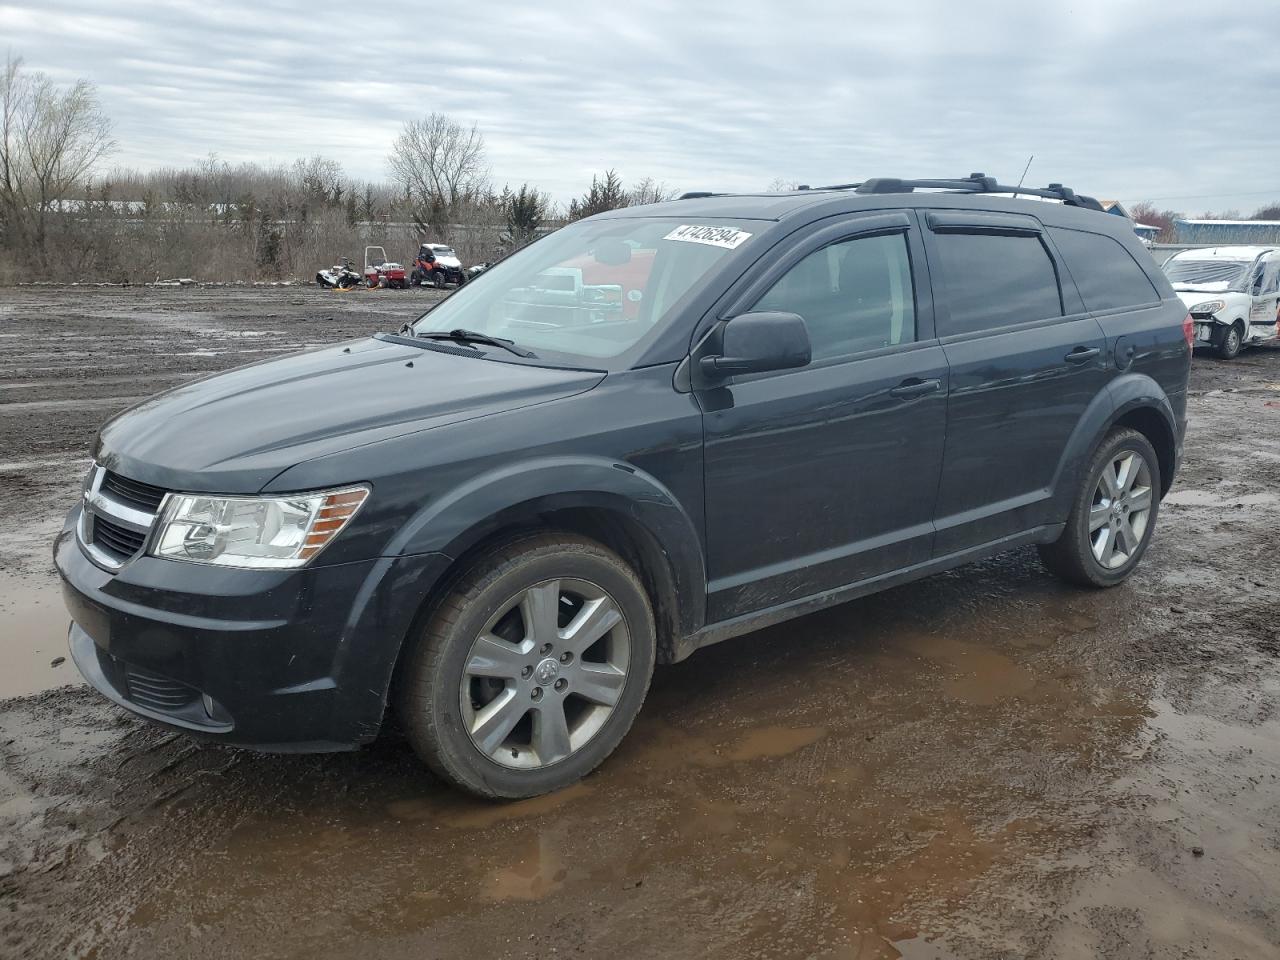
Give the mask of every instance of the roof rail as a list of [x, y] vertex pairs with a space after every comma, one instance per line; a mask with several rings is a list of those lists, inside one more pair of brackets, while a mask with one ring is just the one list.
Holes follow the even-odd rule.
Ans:
[[679, 200], [694, 199], [698, 199], [723, 195], [710, 191], [688, 191], [675, 198]]
[[997, 193], [1022, 194], [1060, 201], [1065, 204], [1094, 210], [1102, 212], [1102, 206], [1095, 198], [1076, 194], [1073, 190], [1058, 183], [1052, 183], [1044, 188], [1002, 185], [994, 178], [981, 173], [972, 173], [967, 178], [947, 179], [924, 179], [874, 178], [858, 183], [842, 184], [813, 188], [819, 190], [854, 190], [860, 194], [878, 194], [909, 193], [916, 189], [934, 189], [973, 193]]

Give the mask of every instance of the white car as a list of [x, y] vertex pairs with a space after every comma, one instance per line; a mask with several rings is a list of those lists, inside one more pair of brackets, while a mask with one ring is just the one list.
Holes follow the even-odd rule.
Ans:
[[1163, 269], [1174, 289], [1187, 306], [1195, 324], [1197, 345], [1210, 346], [1224, 359], [1232, 359], [1246, 346], [1278, 339], [1280, 333], [1280, 247], [1241, 245], [1186, 250], [1174, 255], [1164, 263]]

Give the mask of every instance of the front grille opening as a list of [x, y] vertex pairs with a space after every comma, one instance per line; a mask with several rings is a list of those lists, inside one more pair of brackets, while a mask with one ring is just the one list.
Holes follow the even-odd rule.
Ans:
[[119, 560], [123, 561], [136, 555], [142, 549], [146, 535], [122, 526], [98, 514], [93, 520], [92, 544]]
[[127, 478], [109, 471], [104, 471], [100, 489], [116, 499], [130, 506], [152, 513], [157, 512], [166, 491], [161, 488]]

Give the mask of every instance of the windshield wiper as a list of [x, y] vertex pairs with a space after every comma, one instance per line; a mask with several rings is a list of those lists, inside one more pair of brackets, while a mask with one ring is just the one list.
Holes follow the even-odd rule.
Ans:
[[456, 328], [449, 331], [429, 331], [420, 333], [415, 331], [410, 331], [410, 335], [423, 339], [452, 341], [467, 344], [481, 344], [499, 347], [523, 358], [538, 358], [534, 352], [516, 345], [514, 341], [460, 328]]

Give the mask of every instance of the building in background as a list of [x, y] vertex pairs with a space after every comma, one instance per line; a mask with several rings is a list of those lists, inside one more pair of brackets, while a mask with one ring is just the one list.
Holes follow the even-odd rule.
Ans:
[[1108, 200], [1104, 199], [1098, 201], [1105, 212], [1132, 220], [1132, 218], [1125, 207], [1117, 200]]
[[1189, 245], [1280, 244], [1280, 220], [1231, 220], [1185, 219], [1174, 219], [1175, 243]]
[[1120, 201], [1116, 200], [1100, 200], [1099, 202], [1105, 212], [1130, 220], [1137, 235], [1146, 242], [1154, 242], [1161, 229], [1161, 227], [1134, 222], [1132, 217]]

